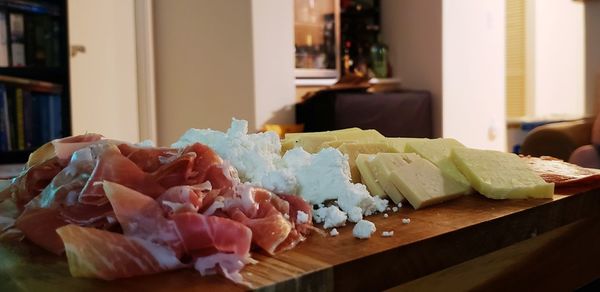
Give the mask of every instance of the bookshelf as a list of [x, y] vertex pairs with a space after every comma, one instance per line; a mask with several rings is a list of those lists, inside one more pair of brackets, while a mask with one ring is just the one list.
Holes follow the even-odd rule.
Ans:
[[71, 123], [69, 85], [69, 57], [67, 13], [67, 0], [0, 0], [0, 165], [26, 162], [30, 153], [41, 145], [53, 139], [71, 135]]

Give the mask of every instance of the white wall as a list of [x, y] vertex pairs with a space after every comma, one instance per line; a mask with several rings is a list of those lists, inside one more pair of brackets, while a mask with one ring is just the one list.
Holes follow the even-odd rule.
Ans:
[[585, 4], [585, 48], [586, 84], [586, 114], [597, 114], [600, 110], [600, 27], [600, 1], [587, 1]]
[[506, 146], [505, 111], [505, 2], [501, 0], [454, 0], [443, 2], [443, 51], [442, 55], [443, 63], [442, 67], [443, 77], [443, 136], [455, 138], [470, 147], [493, 149], [504, 151]]
[[155, 0], [155, 23], [158, 139], [160, 145], [168, 145], [173, 142], [189, 127], [223, 130], [228, 129], [232, 117], [249, 120], [249, 131], [259, 130], [265, 122], [293, 123], [293, 111], [285, 107], [294, 103], [293, 6], [291, 0], [282, 1], [270, 0], [236, 1], [182, 0], [175, 1]]
[[78, 0], [68, 2], [69, 28], [70, 45], [82, 45], [86, 48], [86, 52], [77, 55], [70, 60], [72, 127], [73, 134], [81, 134], [87, 132], [96, 132], [111, 138], [135, 142], [139, 141], [139, 127], [137, 99], [137, 81], [134, 18], [134, 9], [133, 0]]
[[294, 123], [294, 110], [292, 106], [295, 102], [294, 67], [294, 49], [293, 0], [253, 0], [252, 5], [252, 30], [254, 78], [255, 122], [253, 128], [261, 129], [265, 123], [279, 123], [287, 124]]
[[533, 31], [533, 39], [534, 45], [533, 56], [527, 56], [532, 59], [535, 73], [533, 83], [529, 85], [534, 87], [533, 104], [529, 111], [529, 115], [542, 116], [557, 114], [583, 115], [586, 111], [585, 74], [585, 33], [584, 2], [580, 1], [552, 0], [530, 0], [536, 2], [531, 6], [534, 10]]
[[251, 1], [237, 1], [181, 0], [175, 1], [155, 0], [155, 37], [158, 141], [159, 145], [171, 145], [187, 128], [211, 128], [219, 130], [227, 130], [232, 117], [249, 120], [250, 125], [254, 125], [254, 102], [252, 32]]
[[381, 0], [381, 13], [382, 35], [383, 41], [389, 45], [389, 58], [392, 65], [394, 76], [402, 79], [403, 86], [414, 89], [422, 89], [430, 91], [433, 96], [432, 104], [434, 136], [442, 136], [442, 0]]

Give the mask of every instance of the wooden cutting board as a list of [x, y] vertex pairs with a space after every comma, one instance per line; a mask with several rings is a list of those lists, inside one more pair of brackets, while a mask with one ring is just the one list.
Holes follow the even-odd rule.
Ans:
[[[241, 273], [252, 284], [254, 289], [291, 291], [326, 290], [353, 291], [382, 290], [419, 278], [494, 251], [573, 222], [600, 214], [600, 188], [568, 195], [556, 195], [551, 199], [538, 199], [494, 201], [478, 195], [468, 196], [417, 211], [405, 206], [397, 212], [388, 212], [388, 219], [381, 214], [367, 218], [377, 225], [377, 233], [369, 240], [360, 240], [352, 237], [352, 224], [338, 229], [340, 233], [338, 237], [322, 237], [315, 234], [293, 250], [272, 257], [256, 252], [252, 255], [260, 263], [247, 266]], [[220, 276], [203, 277], [191, 269], [112, 281], [75, 278], [70, 276], [65, 258], [50, 254], [28, 243], [13, 244], [4, 242], [0, 246], [0, 291], [183, 291], [240, 291], [248, 288], [234, 285]], [[394, 231], [394, 237], [381, 237], [381, 231]], [[402, 218], [411, 218], [410, 224], [402, 224]]]

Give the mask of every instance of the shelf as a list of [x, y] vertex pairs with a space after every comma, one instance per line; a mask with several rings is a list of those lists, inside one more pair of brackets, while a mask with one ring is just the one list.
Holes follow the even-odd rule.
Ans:
[[24, 150], [22, 151], [14, 151], [0, 152], [0, 164], [9, 164], [22, 163], [27, 161], [29, 157], [29, 154], [33, 151], [29, 150]]
[[0, 75], [4, 75], [17, 77], [30, 79], [42, 81], [48, 81], [52, 82], [61, 83], [67, 78], [67, 69], [62, 67], [0, 67]]

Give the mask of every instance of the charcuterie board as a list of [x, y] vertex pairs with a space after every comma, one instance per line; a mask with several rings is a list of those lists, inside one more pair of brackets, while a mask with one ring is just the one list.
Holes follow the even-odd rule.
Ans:
[[[296, 248], [272, 257], [255, 252], [253, 256], [259, 263], [244, 268], [241, 275], [257, 289], [291, 291], [326, 290], [353, 291], [380, 290], [393, 287], [478, 257], [574, 222], [595, 216], [600, 213], [600, 189], [590, 190], [578, 190], [571, 194], [556, 195], [551, 199], [535, 199], [495, 201], [479, 195], [471, 195], [416, 211], [409, 207], [403, 207], [397, 212], [389, 211], [387, 219], [381, 214], [369, 217], [377, 226], [377, 231], [372, 238], [365, 240], [356, 239], [352, 235], [352, 226], [339, 228], [339, 235], [335, 237], [314, 234]], [[0, 291], [136, 291], [156, 290], [161, 291], [232, 291], [249, 289], [234, 284], [219, 276], [202, 276], [190, 269], [112, 281], [76, 278], [70, 276], [65, 258], [53, 255], [27, 242], [3, 242], [0, 246]], [[382, 237], [382, 231], [394, 231], [393, 237]], [[402, 223], [405, 218], [410, 218], [410, 224]]]

